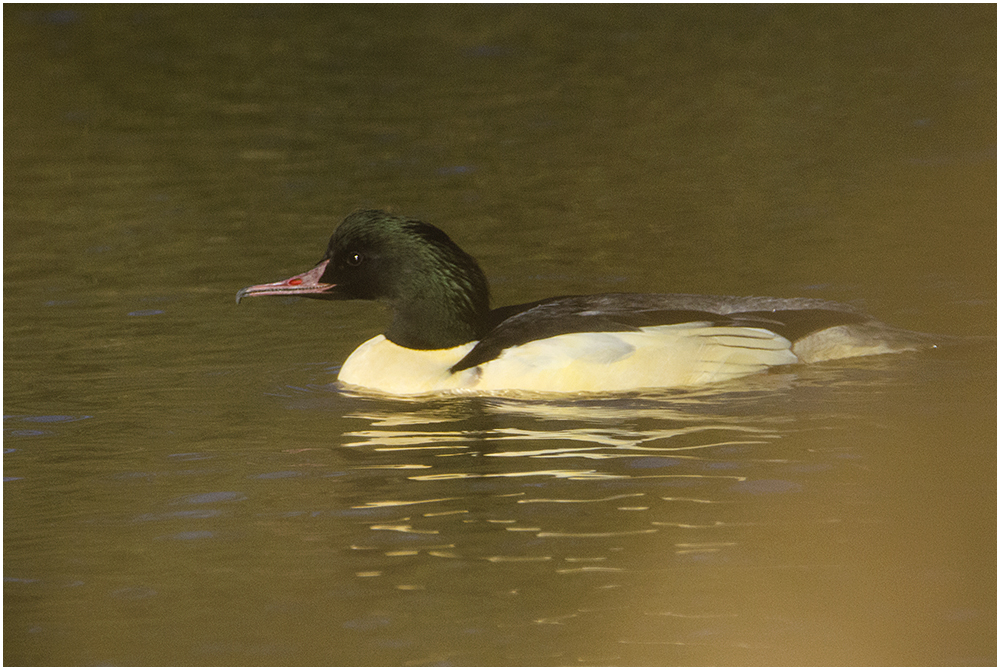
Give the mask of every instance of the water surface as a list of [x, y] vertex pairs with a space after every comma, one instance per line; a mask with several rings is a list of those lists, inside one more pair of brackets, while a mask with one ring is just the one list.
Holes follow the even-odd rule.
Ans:
[[236, 289], [305, 270], [320, 258], [334, 226], [355, 207], [383, 206], [438, 224], [483, 262], [498, 305], [581, 291], [662, 291], [819, 297], [849, 302], [901, 327], [960, 335], [996, 334], [996, 7], [452, 7], [6, 7], [5, 17], [4, 278], [4, 660], [6, 664], [422, 664], [427, 665], [996, 664], [996, 343], [782, 371], [714, 389], [571, 398], [444, 398], [401, 401], [351, 395], [331, 383], [349, 351], [385, 325], [385, 313], [366, 304], [270, 299], [234, 305]]

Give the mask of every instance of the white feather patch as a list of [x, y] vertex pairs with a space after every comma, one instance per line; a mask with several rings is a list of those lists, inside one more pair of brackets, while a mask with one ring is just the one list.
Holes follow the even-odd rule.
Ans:
[[572, 333], [530, 342], [503, 351], [497, 359], [451, 375], [448, 369], [464, 357], [475, 343], [444, 350], [412, 350], [397, 346], [380, 335], [361, 345], [343, 365], [338, 379], [346, 383], [392, 394], [404, 395], [443, 391], [492, 391], [515, 390], [562, 393], [701, 386], [759, 372], [775, 366], [800, 362], [787, 339], [765, 329], [738, 327], [714, 327], [704, 322], [645, 328], [632, 332]]

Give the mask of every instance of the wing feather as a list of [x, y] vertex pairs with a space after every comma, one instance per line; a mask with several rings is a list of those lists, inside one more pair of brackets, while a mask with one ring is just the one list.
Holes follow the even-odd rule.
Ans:
[[[604, 294], [587, 296], [565, 296], [492, 310], [488, 325], [489, 331], [466, 356], [450, 369], [455, 373], [498, 358], [504, 350], [538, 340], [573, 333], [634, 332], [644, 328], [701, 322], [705, 326], [754, 328], [767, 330], [793, 342], [814, 332], [828, 328], [865, 321], [868, 317], [845, 305], [828, 301], [810, 299], [746, 298], [702, 296], [681, 294]], [[753, 346], [748, 341], [738, 346]]]

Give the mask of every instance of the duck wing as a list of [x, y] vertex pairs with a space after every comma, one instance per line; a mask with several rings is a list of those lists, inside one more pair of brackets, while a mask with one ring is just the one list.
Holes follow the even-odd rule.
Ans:
[[591, 332], [598, 333], [638, 331], [644, 328], [690, 323], [705, 326], [759, 328], [773, 332], [793, 342], [814, 332], [837, 326], [869, 321], [869, 317], [846, 305], [823, 300], [746, 297], [722, 297], [679, 294], [616, 294], [564, 296], [492, 310], [487, 324], [488, 332], [450, 371], [457, 372], [497, 359], [505, 349], [564, 334]]

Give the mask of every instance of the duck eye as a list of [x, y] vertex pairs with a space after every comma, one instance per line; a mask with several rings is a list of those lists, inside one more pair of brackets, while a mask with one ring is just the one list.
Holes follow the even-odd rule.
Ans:
[[346, 261], [348, 265], [353, 266], [358, 266], [362, 262], [363, 258], [362, 254], [356, 252], [352, 252], [347, 255]]

